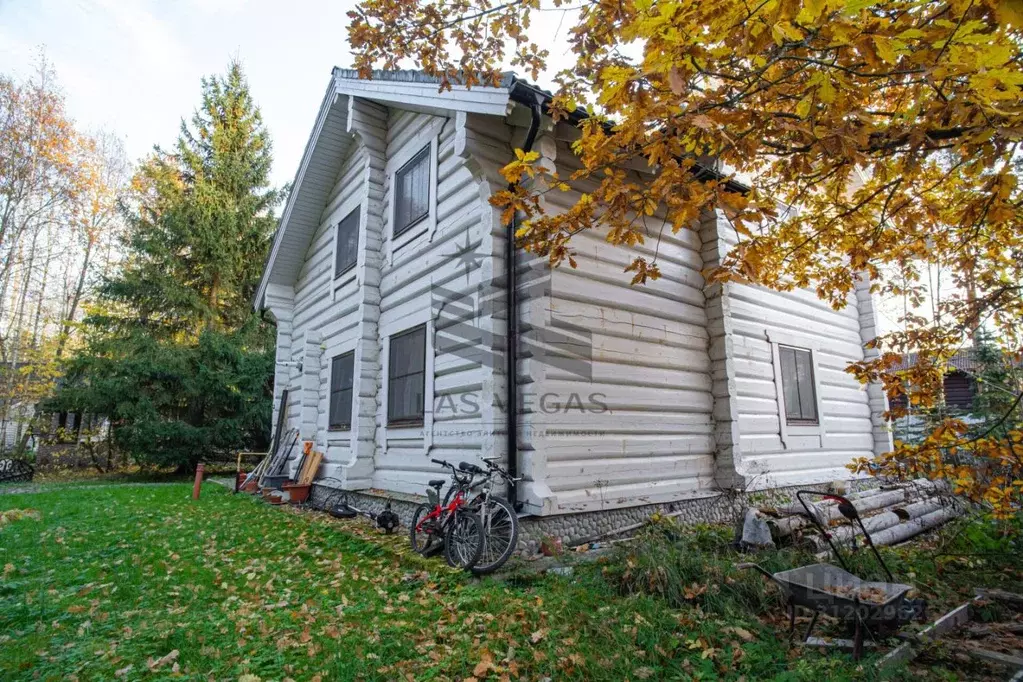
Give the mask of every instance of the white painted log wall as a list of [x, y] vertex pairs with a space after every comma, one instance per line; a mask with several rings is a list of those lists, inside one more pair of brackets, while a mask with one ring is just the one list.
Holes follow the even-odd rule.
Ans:
[[[486, 236], [481, 215], [480, 186], [463, 157], [455, 153], [457, 122], [454, 112], [447, 120], [420, 113], [390, 109], [386, 142], [386, 158], [394, 158], [423, 147], [430, 140], [423, 132], [439, 130], [436, 214], [436, 229], [426, 231], [400, 247], [382, 267], [380, 290], [380, 345], [383, 350], [387, 338], [437, 315], [439, 297], [455, 298], [427, 330], [432, 334], [433, 356], [433, 396], [427, 388], [427, 422], [424, 429], [388, 429], [384, 398], [385, 364], [378, 377], [377, 444], [372, 482], [373, 487], [408, 493], [423, 493], [427, 479], [436, 477], [441, 470], [429, 460], [442, 459], [454, 462], [477, 460], [495, 424], [484, 424], [482, 409], [473, 409], [492, 380], [485, 347], [494, 340], [481, 338], [475, 344], [478, 357], [459, 351], [458, 341], [465, 329], [449, 327], [467, 310], [471, 324], [480, 314], [483, 268], [472, 269], [467, 278], [464, 264], [453, 256], [468, 243], [478, 253]], [[391, 235], [391, 173], [387, 176], [384, 192], [384, 239]], [[490, 125], [501, 125], [496, 118]]]
[[[291, 403], [302, 402], [301, 417], [293, 407], [288, 428], [300, 428], [302, 440], [312, 440], [325, 457], [318, 476], [341, 477], [340, 464], [350, 458], [350, 433], [328, 431], [328, 411], [331, 362], [335, 356], [352, 349], [356, 339], [358, 318], [357, 299], [358, 282], [351, 277], [334, 278], [333, 246], [337, 226], [354, 199], [365, 194], [365, 154], [351, 144], [346, 151], [334, 184], [321, 215], [320, 223], [308, 249], [295, 286], [295, 298], [292, 322], [293, 359], [303, 363], [302, 383], [296, 366], [292, 369], [290, 386]], [[360, 224], [360, 250], [365, 232], [364, 226]]]
[[[865, 390], [843, 368], [862, 357], [863, 296], [851, 295], [848, 308], [835, 312], [809, 292], [779, 293], [735, 284], [707, 287], [700, 272], [728, 250], [728, 230], [720, 216], [709, 216], [698, 227], [673, 234], [653, 219], [650, 241], [638, 250], [651, 258], [656, 248], [662, 279], [632, 287], [624, 270], [630, 253], [605, 243], [598, 233], [583, 233], [574, 238], [578, 271], [565, 267], [549, 274], [549, 284], [529, 283], [529, 258], [519, 257], [521, 335], [518, 371], [523, 409], [519, 436], [527, 511], [546, 514], [605, 509], [679, 499], [738, 484], [762, 488], [849, 477], [844, 464], [881, 446]], [[278, 316], [279, 360], [302, 361], [304, 369], [278, 367], [276, 391], [286, 384], [292, 393], [287, 427], [299, 429], [327, 454], [319, 476], [337, 476], [348, 486], [417, 493], [440, 471], [429, 459], [472, 460], [481, 455], [506, 455], [503, 340], [507, 319], [502, 302], [505, 229], [486, 199], [506, 183], [498, 171], [521, 142], [504, 121], [494, 116], [454, 114], [445, 119], [354, 100], [348, 130], [353, 134], [295, 285], [272, 291]], [[435, 315], [435, 299], [441, 289], [474, 318], [476, 355], [467, 357], [456, 342], [466, 331], [447, 318], [433, 324], [433, 395], [428, 395], [428, 433], [386, 428], [386, 339]], [[802, 335], [817, 344], [825, 438], [789, 435], [788, 448], [781, 441], [769, 332]], [[428, 142], [423, 131], [439, 131], [436, 225], [390, 254], [391, 187], [386, 162]], [[331, 358], [356, 347], [356, 433], [326, 430]], [[332, 278], [334, 229], [356, 196], [364, 196], [357, 277]], [[590, 376], [579, 376], [579, 356], [572, 365], [535, 355], [537, 348], [559, 334], [583, 342]], [[565, 143], [547, 135], [538, 140], [539, 147], [567, 175], [574, 161]], [[452, 257], [467, 241], [484, 261], [466, 277], [463, 263]], [[552, 192], [547, 210], [566, 210], [578, 195]]]
[[[494, 291], [502, 291], [497, 273], [503, 272], [502, 260], [493, 257], [502, 244], [495, 236], [501, 229], [487, 200], [489, 186], [467, 148], [455, 154], [456, 120], [391, 109], [356, 98], [351, 105], [350, 132], [354, 132], [293, 289], [276, 285], [272, 309], [278, 319], [278, 360], [292, 365], [277, 367], [275, 396], [286, 386], [291, 393], [286, 429], [296, 429], [326, 454], [319, 475], [336, 477], [349, 487], [421, 493], [427, 480], [440, 473], [430, 458], [474, 461], [485, 451], [488, 455], [504, 453], [504, 412], [495, 412], [494, 395], [503, 396], [503, 313], [485, 315], [495, 306]], [[435, 421], [428, 439], [422, 430], [387, 429], [384, 394], [386, 364], [381, 357], [389, 336], [414, 326], [432, 313], [436, 296], [455, 297], [436, 326], [433, 395], [428, 395], [427, 416]], [[423, 130], [439, 130], [436, 227], [390, 253], [391, 179], [382, 167], [388, 159], [427, 143]], [[355, 432], [328, 430], [330, 370], [332, 357], [356, 348]], [[359, 196], [364, 197], [360, 234], [360, 256], [354, 274], [333, 279], [335, 228]], [[473, 117], [481, 132], [469, 134], [492, 148], [502, 146], [510, 157], [509, 130], [498, 118]], [[489, 255], [466, 279], [464, 264], [452, 257], [466, 241], [482, 256]], [[469, 354], [458, 341], [467, 331], [456, 324], [457, 316], [466, 309], [480, 331]]]
[[[525, 497], [530, 512], [559, 513], [599, 510], [674, 500], [709, 493], [713, 486], [714, 458], [711, 381], [699, 235], [689, 230], [660, 230], [661, 218], [648, 218], [648, 242], [637, 250], [651, 260], [656, 249], [662, 277], [642, 285], [630, 286], [631, 275], [623, 272], [633, 253], [606, 243], [603, 233], [583, 232], [572, 238], [578, 269], [565, 265], [549, 273], [549, 294], [540, 286], [529, 287], [522, 303], [523, 341], [520, 345], [520, 384], [525, 392], [522, 437], [524, 470], [532, 486]], [[567, 178], [577, 162], [565, 142], [542, 136], [534, 147]], [[546, 211], [568, 210], [579, 197], [578, 191], [547, 193]]]
[[[724, 287], [727, 301], [727, 332], [730, 337], [729, 352], [734, 371], [731, 393], [738, 429], [738, 452], [733, 454], [735, 468], [750, 488], [765, 488], [851, 478], [846, 465], [857, 457], [874, 455], [874, 427], [866, 389], [845, 370], [849, 363], [863, 359], [860, 313], [856, 293], [851, 291], [846, 308], [836, 311], [809, 290], [782, 292], [728, 282]], [[802, 429], [790, 427], [787, 442], [783, 444], [771, 345], [770, 334], [790, 339], [793, 345], [814, 349], [819, 374], [815, 378], [821, 412], [822, 434], [799, 435]], [[716, 224], [719, 239], [729, 247], [734, 244], [734, 234], [720, 210], [709, 221]]]

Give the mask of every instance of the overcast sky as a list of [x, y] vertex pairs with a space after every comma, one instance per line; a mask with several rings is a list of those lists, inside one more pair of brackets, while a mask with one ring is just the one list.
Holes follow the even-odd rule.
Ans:
[[[0, 0], [0, 73], [28, 76], [39, 47], [44, 47], [66, 95], [69, 115], [85, 130], [106, 129], [122, 138], [132, 159], [145, 155], [155, 143], [167, 146], [174, 141], [181, 117], [190, 115], [199, 100], [201, 76], [224, 72], [231, 57], [240, 58], [275, 145], [274, 183], [281, 184], [292, 181], [333, 66], [351, 66], [346, 14], [356, 0], [62, 0]], [[560, 13], [545, 13], [531, 32], [549, 46], [558, 31], [563, 36], [572, 22], [567, 18], [560, 27]]]
[[275, 155], [273, 178], [278, 185], [292, 180], [333, 66], [350, 66], [345, 14], [355, 0], [163, 0], [0, 0], [0, 73], [28, 76], [39, 47], [44, 47], [66, 95], [69, 114], [85, 129], [105, 128], [121, 137], [132, 159], [145, 155], [155, 143], [167, 146], [174, 141], [181, 117], [189, 116], [199, 101], [201, 76], [224, 72], [231, 57], [240, 58], [273, 140]]

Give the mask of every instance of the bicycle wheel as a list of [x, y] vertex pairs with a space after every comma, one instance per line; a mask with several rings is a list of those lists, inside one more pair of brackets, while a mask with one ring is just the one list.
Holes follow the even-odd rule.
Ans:
[[422, 528], [420, 525], [422, 519], [430, 513], [434, 507], [425, 503], [418, 506], [414, 511], [411, 520], [409, 531], [410, 544], [413, 550], [420, 554], [426, 555], [437, 539], [436, 534], [436, 521], [431, 519], [422, 523]]
[[497, 496], [491, 496], [484, 506], [484, 498], [480, 496], [470, 502], [470, 508], [479, 515], [483, 526], [484, 548], [479, 559], [472, 569], [473, 574], [480, 575], [493, 573], [506, 563], [517, 547], [518, 523], [517, 515], [509, 501]]
[[484, 547], [482, 523], [478, 515], [465, 509], [457, 509], [448, 524], [444, 538], [445, 556], [450, 566], [466, 569], [471, 569], [479, 559]]

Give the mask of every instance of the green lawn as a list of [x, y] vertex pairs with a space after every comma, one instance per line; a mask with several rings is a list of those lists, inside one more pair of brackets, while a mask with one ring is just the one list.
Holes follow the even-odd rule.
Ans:
[[404, 535], [384, 537], [362, 522], [333, 520], [322, 514], [286, 512], [207, 483], [199, 502], [191, 502], [189, 484], [150, 486], [136, 484], [0, 496], [0, 510], [31, 509], [40, 512], [0, 526], [0, 680], [172, 679], [355, 680], [577, 679], [581, 680], [738, 679], [821, 680], [864, 679], [871, 666], [857, 668], [846, 657], [786, 650], [773, 629], [751, 615], [722, 618], [695, 608], [676, 610], [657, 597], [617, 595], [598, 566], [581, 569], [570, 579], [553, 576], [512, 581], [477, 580], [411, 553]]

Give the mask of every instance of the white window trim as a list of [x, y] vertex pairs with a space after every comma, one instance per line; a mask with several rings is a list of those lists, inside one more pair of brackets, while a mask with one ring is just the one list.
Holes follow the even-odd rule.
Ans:
[[[388, 160], [385, 168], [388, 184], [388, 200], [387, 261], [389, 265], [393, 265], [394, 254], [425, 234], [428, 235], [428, 241], [432, 241], [437, 226], [439, 137], [445, 119], [437, 119], [426, 126], [404, 145], [400, 151]], [[394, 238], [396, 204], [394, 200], [395, 192], [395, 178], [397, 171], [428, 145], [430, 149], [429, 213], [427, 217], [398, 236]]]
[[[423, 454], [428, 455], [433, 443], [434, 366], [435, 368], [434, 331], [435, 327], [430, 310], [426, 309], [415, 315], [404, 317], [397, 322], [381, 326], [382, 370], [382, 386], [380, 391], [382, 411], [382, 449], [386, 452], [388, 440], [423, 439]], [[390, 337], [424, 324], [426, 328], [425, 351], [424, 404], [423, 426], [419, 427], [388, 427], [388, 398]]]
[[[367, 202], [363, 201], [361, 194], [357, 194], [343, 203], [333, 212], [329, 221], [329, 228], [332, 232], [332, 239], [331, 256], [328, 268], [328, 283], [331, 299], [336, 303], [338, 291], [354, 281], [361, 285], [361, 279], [359, 275], [362, 269], [365, 234], [365, 227], [367, 215]], [[335, 276], [338, 246], [338, 229], [341, 221], [355, 210], [359, 210], [358, 249], [355, 266], [338, 277]]]
[[[784, 449], [793, 449], [790, 443], [791, 437], [810, 436], [819, 436], [820, 448], [825, 448], [826, 434], [820, 384], [820, 373], [818, 364], [819, 344], [805, 337], [781, 332], [767, 331], [767, 339], [770, 344], [779, 422], [779, 434]], [[814, 425], [794, 424], [787, 424], [784, 391], [780, 360], [779, 346], [790, 347], [810, 352], [813, 375], [815, 403], [818, 423]]]

